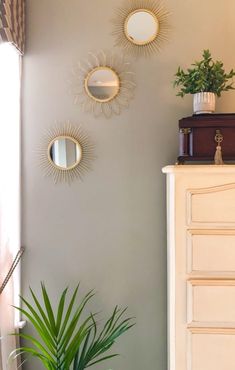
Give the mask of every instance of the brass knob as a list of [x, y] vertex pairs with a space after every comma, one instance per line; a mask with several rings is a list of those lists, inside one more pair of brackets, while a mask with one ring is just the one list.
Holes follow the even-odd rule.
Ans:
[[216, 130], [216, 132], [215, 139], [216, 143], [221, 144], [223, 140], [223, 135], [222, 135], [220, 130]]

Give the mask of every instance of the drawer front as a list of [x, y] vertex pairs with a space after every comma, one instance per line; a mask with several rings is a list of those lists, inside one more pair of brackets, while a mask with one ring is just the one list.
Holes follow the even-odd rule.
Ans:
[[188, 234], [187, 243], [187, 256], [188, 254], [187, 271], [189, 273], [201, 273], [214, 272], [225, 273], [229, 272], [235, 274], [235, 230], [189, 230]]
[[188, 324], [194, 324], [203, 325], [207, 323], [211, 326], [216, 326], [222, 323], [226, 326], [231, 326], [235, 327], [235, 280], [202, 280], [196, 279], [188, 281], [187, 292], [188, 290], [188, 308], [187, 317]]
[[194, 333], [189, 336], [189, 340], [190, 342], [189, 346], [191, 349], [188, 359], [188, 370], [235, 370], [235, 332], [233, 333], [226, 332], [222, 333], [210, 332], [212, 333], [200, 332]]
[[188, 190], [187, 195], [187, 224], [191, 227], [195, 226], [200, 224], [204, 226], [209, 226], [224, 227], [225, 225], [229, 227], [235, 228], [235, 183], [219, 186], [202, 189], [196, 189]]

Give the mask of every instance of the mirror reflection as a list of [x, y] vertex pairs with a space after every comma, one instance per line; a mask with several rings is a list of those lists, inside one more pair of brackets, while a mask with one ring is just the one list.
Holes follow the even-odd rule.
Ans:
[[90, 72], [85, 82], [85, 85], [88, 95], [96, 101], [105, 102], [112, 100], [119, 92], [119, 78], [117, 74], [110, 68], [106, 67], [98, 67]]
[[138, 10], [128, 15], [125, 26], [125, 30], [127, 38], [132, 42], [138, 45], [144, 45], [149, 43], [155, 39], [158, 33], [159, 28], [159, 24], [157, 19], [155, 15], [151, 12], [146, 10]]
[[62, 136], [54, 139], [52, 143], [50, 144], [49, 149], [49, 156], [51, 161], [58, 167], [65, 170], [71, 169], [78, 165], [81, 160], [82, 156], [82, 150], [81, 146], [78, 141], [77, 141], [71, 137], [66, 136]]

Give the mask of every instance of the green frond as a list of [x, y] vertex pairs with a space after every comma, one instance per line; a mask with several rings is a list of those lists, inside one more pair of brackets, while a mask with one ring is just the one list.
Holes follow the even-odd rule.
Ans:
[[31, 297], [33, 301], [33, 305], [23, 297], [20, 298], [25, 308], [14, 307], [21, 312], [33, 326], [36, 332], [37, 336], [30, 335], [25, 333], [13, 334], [17, 335], [28, 344], [18, 348], [10, 354], [9, 358], [14, 360], [23, 355], [33, 356], [39, 360], [47, 370], [69, 370], [72, 366], [74, 370], [82, 370], [93, 365], [107, 360], [117, 356], [119, 354], [107, 353], [115, 343], [116, 339], [122, 335], [134, 325], [131, 318], [124, 318], [127, 308], [121, 309], [116, 305], [109, 318], [105, 321], [103, 326], [99, 329], [97, 314], [92, 313], [84, 316], [84, 312], [88, 303], [94, 295], [93, 290], [89, 291], [80, 301], [80, 303], [76, 304], [79, 284], [75, 289], [70, 300], [67, 299], [68, 289], [67, 287], [60, 296], [57, 306], [54, 310], [51, 300], [44, 283], [41, 283], [41, 297], [37, 297], [33, 290], [30, 288]]
[[56, 321], [56, 330], [57, 336], [61, 328], [62, 319], [64, 311], [64, 308], [66, 296], [68, 290], [68, 286], [63, 292], [60, 299], [58, 308], [57, 312]]
[[43, 295], [44, 302], [46, 309], [47, 313], [51, 328], [54, 334], [56, 335], [56, 324], [54, 315], [53, 310], [51, 305], [50, 300], [48, 296], [47, 291], [43, 282], [41, 283], [41, 287]]

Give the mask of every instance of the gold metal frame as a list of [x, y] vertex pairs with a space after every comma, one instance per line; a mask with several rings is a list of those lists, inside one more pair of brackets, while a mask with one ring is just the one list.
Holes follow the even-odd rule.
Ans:
[[[102, 103], [106, 103], [114, 99], [118, 94], [120, 90], [120, 79], [118, 75], [115, 70], [109, 67], [105, 66], [98, 66], [100, 67], [96, 67], [89, 72], [85, 79], [84, 86], [87, 94], [89, 95], [91, 99], [93, 99], [98, 102]], [[101, 99], [97, 98], [91, 94], [88, 86], [88, 82], [92, 74], [99, 70], [108, 70], [112, 72], [117, 77], [118, 83], [118, 87], [117, 92], [110, 97], [110, 98], [105, 99]]]
[[[136, 45], [146, 45], [154, 41], [157, 36], [159, 32], [159, 21], [155, 13], [147, 9], [138, 9], [133, 11], [127, 16], [127, 17], [125, 20], [124, 29], [126, 38], [131, 42]], [[142, 41], [144, 42], [137, 41], [131, 38], [128, 33], [128, 23], [129, 19], [135, 14], [140, 12], [145, 12], [151, 15], [154, 19], [157, 25], [157, 30], [154, 36], [150, 37], [147, 41]]]
[[[136, 86], [134, 79], [134, 74], [130, 69], [130, 63], [125, 60], [124, 56], [121, 57], [112, 53], [105, 53], [102, 51], [96, 54], [90, 52], [86, 61], [78, 63], [76, 67], [74, 67], [73, 72], [74, 79], [71, 83], [71, 92], [75, 97], [74, 104], [80, 104], [85, 112], [92, 112], [95, 117], [104, 116], [109, 119], [114, 114], [120, 115], [122, 108], [129, 108], [129, 102], [134, 96], [134, 90]], [[93, 72], [100, 69], [108, 69], [115, 73], [118, 78], [119, 84], [119, 88], [116, 94], [106, 100], [97, 99], [90, 93], [87, 86], [89, 78]]]
[[[46, 176], [52, 176], [54, 180], [54, 183], [61, 182], [66, 182], [70, 184], [72, 181], [78, 178], [82, 180], [84, 174], [91, 169], [91, 162], [95, 159], [94, 152], [94, 146], [89, 141], [87, 134], [83, 132], [80, 126], [78, 127], [73, 126], [68, 122], [61, 126], [56, 126], [51, 129], [44, 134], [43, 142], [39, 150], [39, 154], [40, 164], [44, 171]], [[50, 151], [52, 146], [54, 142], [61, 138], [68, 138], [81, 147], [81, 153], [82, 151], [81, 159], [76, 163], [68, 168], [64, 168], [57, 165], [53, 162], [50, 155]]]
[[[68, 171], [73, 169], [78, 166], [82, 159], [82, 149], [81, 145], [78, 140], [77, 140], [70, 136], [66, 135], [60, 135], [51, 140], [48, 146], [47, 152], [48, 158], [48, 159], [51, 163], [53, 165], [59, 169], [59, 170]], [[55, 164], [51, 158], [50, 152], [52, 147], [55, 142], [56, 141], [60, 139], [68, 139], [72, 141], [77, 145], [80, 147], [81, 151], [81, 157], [74, 165], [64, 168]]]
[[[160, 50], [165, 41], [167, 41], [170, 29], [170, 26], [168, 22], [169, 13], [164, 7], [161, 0], [126, 0], [121, 8], [118, 8], [116, 12], [116, 17], [112, 21], [114, 29], [112, 34], [116, 37], [116, 41], [115, 46], [121, 47], [128, 53], [133, 55], [137, 57], [142, 56], [149, 56], [154, 54]], [[127, 27], [127, 23], [130, 17], [134, 14], [141, 11], [144, 11], [150, 14], [157, 20], [158, 24], [158, 31], [156, 34], [156, 36], [146, 42], [135, 42], [128, 36]]]

